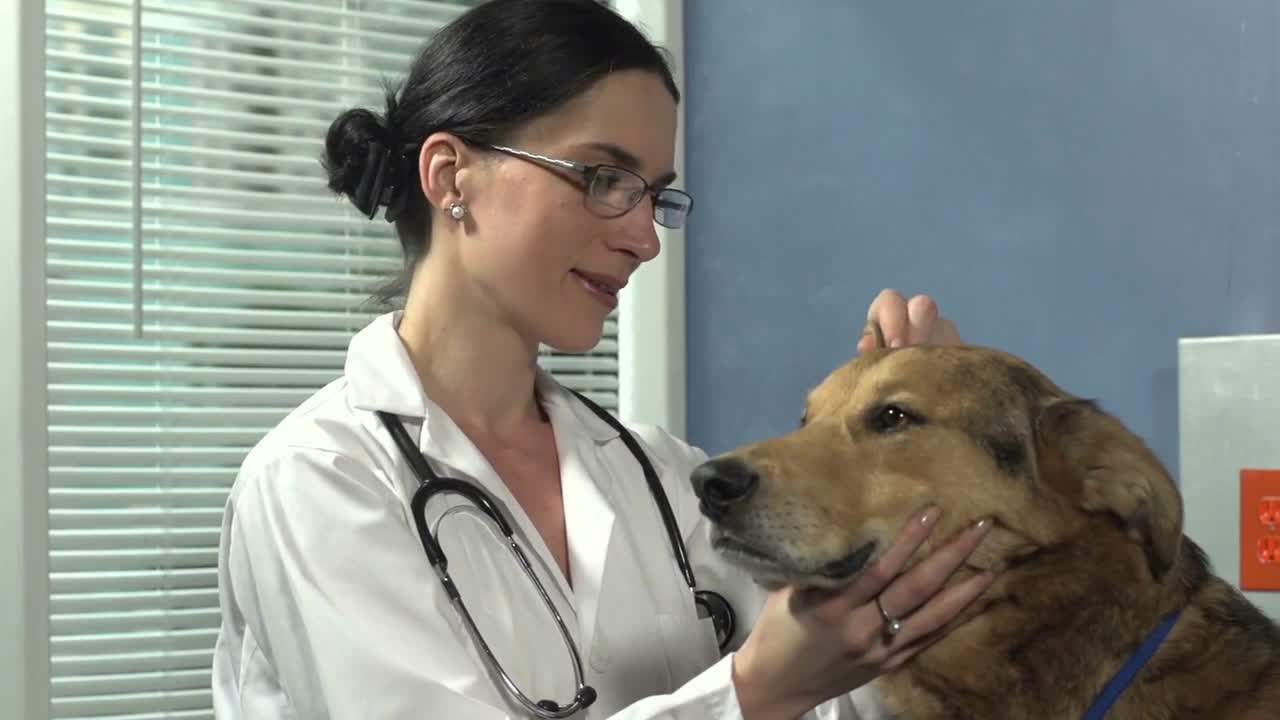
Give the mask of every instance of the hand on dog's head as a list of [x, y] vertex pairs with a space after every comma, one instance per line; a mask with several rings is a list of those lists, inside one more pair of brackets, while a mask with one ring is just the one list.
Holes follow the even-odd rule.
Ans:
[[882, 330], [878, 322], [870, 318], [865, 324], [862, 335], [864, 337], [871, 337], [873, 340], [872, 350], [887, 349], [887, 344]]

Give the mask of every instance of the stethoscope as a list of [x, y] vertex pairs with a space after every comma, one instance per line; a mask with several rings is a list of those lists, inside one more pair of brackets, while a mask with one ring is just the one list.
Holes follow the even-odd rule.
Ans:
[[[596, 691], [585, 683], [580, 654], [564, 622], [543, 585], [536, 576], [526, 555], [515, 541], [511, 526], [485, 491], [475, 484], [461, 479], [439, 477], [413, 442], [397, 417], [382, 411], [376, 411], [400, 450], [408, 461], [420, 483], [411, 500], [410, 505], [424, 551], [440, 579], [451, 602], [483, 656], [485, 663], [498, 675], [507, 691], [531, 712], [542, 718], [566, 718], [590, 706], [597, 697]], [[576, 692], [573, 700], [567, 706], [548, 699], [534, 701], [521, 691], [502, 667], [476, 626], [448, 572], [448, 560], [426, 522], [425, 509], [428, 501], [438, 493], [453, 493], [462, 496], [479, 508], [499, 529], [507, 546], [555, 620], [573, 662]], [[666, 529], [679, 569], [692, 593], [699, 617], [712, 619], [718, 645], [723, 653], [733, 636], [735, 621], [733, 609], [723, 596], [713, 591], [698, 589], [676, 521], [655, 469], [630, 432], [613, 416], [580, 393], [572, 391], [578, 399], [616, 430], [640, 465]]]

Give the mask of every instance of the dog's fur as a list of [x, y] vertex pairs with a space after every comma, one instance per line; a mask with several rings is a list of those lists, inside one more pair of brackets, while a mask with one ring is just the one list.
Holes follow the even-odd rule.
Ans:
[[1069, 395], [1024, 361], [996, 350], [965, 345], [872, 350], [837, 369], [809, 394], [799, 430], [746, 446], [709, 461], [748, 469], [760, 478], [752, 495], [713, 517], [713, 544], [765, 584], [841, 585], [861, 566], [879, 556], [914, 512], [931, 502], [943, 509], [942, 519], [912, 562], [981, 517], [994, 517], [994, 528], [951, 583], [992, 567], [1002, 570], [994, 584], [949, 627], [947, 633], [906, 664], [876, 681], [887, 708], [907, 720], [1076, 719], [1166, 613], [1183, 609], [1175, 628], [1107, 715], [1108, 720], [1262, 719], [1280, 717], [1280, 630], [1228, 583], [1214, 576], [1201, 549], [1182, 533], [1182, 500], [1169, 474], [1142, 440], [1092, 402]]

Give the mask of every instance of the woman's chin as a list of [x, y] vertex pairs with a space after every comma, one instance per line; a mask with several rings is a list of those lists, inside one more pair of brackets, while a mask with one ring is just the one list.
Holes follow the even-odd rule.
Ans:
[[580, 354], [589, 352], [601, 343], [603, 336], [603, 326], [597, 325], [590, 328], [560, 328], [558, 332], [545, 338], [542, 344], [560, 353], [573, 354]]

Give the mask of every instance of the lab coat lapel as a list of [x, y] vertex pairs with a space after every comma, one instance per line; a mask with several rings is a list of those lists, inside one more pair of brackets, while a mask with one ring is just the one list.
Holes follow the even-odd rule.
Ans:
[[589, 435], [557, 432], [557, 445], [561, 460], [562, 492], [574, 596], [585, 647], [590, 647], [599, 607], [599, 601], [615, 519], [615, 512], [600, 484], [610, 480], [608, 469], [600, 460], [601, 449]]
[[540, 396], [553, 425], [561, 467], [561, 488], [569, 550], [574, 599], [585, 652], [589, 654], [600, 609], [599, 604], [615, 522], [613, 470], [607, 456], [617, 445], [618, 432], [585, 406], [547, 372], [540, 370], [537, 382]]

